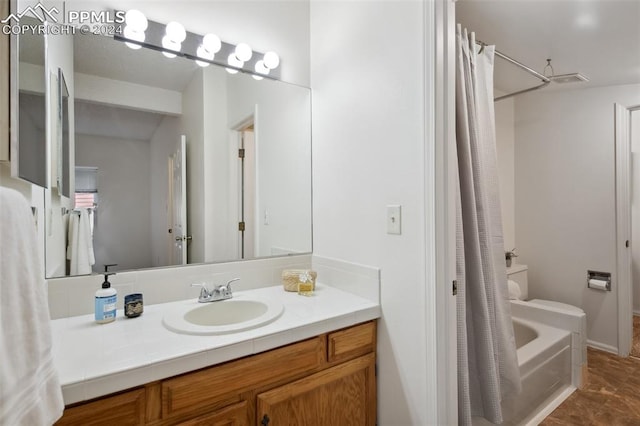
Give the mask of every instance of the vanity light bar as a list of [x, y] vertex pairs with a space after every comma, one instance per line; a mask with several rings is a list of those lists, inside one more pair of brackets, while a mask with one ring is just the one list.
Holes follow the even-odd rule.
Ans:
[[[203, 48], [204, 39], [202, 35], [186, 31], [177, 21], [165, 25], [148, 19], [142, 37], [137, 29], [129, 39], [132, 32], [126, 29], [126, 24], [123, 23], [123, 32], [114, 35], [114, 39], [124, 42], [130, 47], [141, 46], [162, 52], [165, 56], [170, 57], [180, 56], [194, 60], [201, 66], [207, 66], [204, 64], [214, 64], [222, 66], [232, 73], [239, 71], [261, 77], [280, 79], [280, 59], [275, 52], [268, 52], [264, 53], [253, 51], [245, 42], [235, 45], [221, 41], [219, 50], [215, 52], [208, 50], [204, 55]], [[211, 35], [207, 35], [208, 41], [212, 40]], [[212, 53], [214, 58], [209, 59]]]

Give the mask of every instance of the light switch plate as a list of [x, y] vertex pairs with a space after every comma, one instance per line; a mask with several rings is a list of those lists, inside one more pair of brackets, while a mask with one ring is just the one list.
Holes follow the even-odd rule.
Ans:
[[401, 235], [401, 205], [387, 205], [387, 234]]

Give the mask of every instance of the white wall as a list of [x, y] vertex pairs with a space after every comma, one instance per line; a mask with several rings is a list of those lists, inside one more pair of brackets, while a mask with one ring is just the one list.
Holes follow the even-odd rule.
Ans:
[[[257, 81], [247, 76], [228, 76], [228, 101], [229, 119], [228, 128], [232, 129], [241, 121], [252, 115], [257, 107], [255, 122], [256, 165], [256, 256], [271, 256], [274, 248], [300, 253], [311, 252], [311, 136], [309, 132], [311, 128], [310, 93], [306, 88], [265, 80]], [[268, 225], [264, 222], [265, 212], [269, 215]]]
[[[640, 104], [640, 85], [626, 85], [564, 91], [540, 91], [521, 96], [516, 101], [515, 118], [516, 230], [520, 255], [519, 262], [529, 265], [529, 297], [560, 301], [578, 306], [586, 311], [588, 323], [588, 340], [610, 350], [617, 350], [617, 285], [615, 268], [614, 102], [629, 106]], [[612, 292], [604, 292], [588, 289], [586, 285], [586, 275], [588, 269], [612, 273]]]
[[[631, 158], [632, 164], [632, 201], [632, 239], [631, 243], [632, 251], [632, 274], [633, 296], [633, 309], [635, 314], [640, 314], [640, 110], [632, 111], [631, 130], [631, 144], [632, 154]], [[625, 105], [629, 107], [638, 105]]]
[[113, 105], [132, 109], [172, 115], [179, 115], [182, 111], [182, 102], [181, 95], [178, 91], [169, 90], [91, 75], [78, 73], [74, 74], [76, 93], [76, 99], [102, 104]]
[[119, 264], [114, 270], [127, 270], [152, 266], [150, 228], [149, 224], [150, 210], [150, 193], [149, 189], [150, 169], [150, 154], [149, 141], [119, 139], [77, 134], [76, 139], [77, 166], [98, 167], [98, 204], [94, 234], [94, 248], [96, 263], [92, 269], [97, 272], [103, 271], [103, 264]]
[[[433, 111], [425, 99], [425, 82], [433, 72], [425, 66], [430, 47], [425, 45], [425, 34], [434, 29], [425, 22], [425, 8], [433, 3], [417, 1], [374, 1], [340, 2], [313, 1], [311, 5], [311, 80], [313, 92], [313, 183], [314, 255], [381, 267], [381, 302], [383, 313], [378, 332], [378, 425], [436, 425], [435, 395], [427, 393], [436, 380], [427, 368], [429, 355], [435, 350], [425, 345], [433, 338], [426, 320], [435, 308], [435, 301], [427, 298], [426, 260], [430, 254], [426, 246], [425, 227], [431, 212], [426, 210], [425, 165], [425, 141], [428, 140], [425, 125]], [[388, 204], [402, 204], [402, 235], [386, 235], [386, 208]]]
[[170, 239], [173, 235], [168, 234], [168, 230], [172, 225], [169, 220], [171, 208], [168, 198], [168, 158], [174, 153], [180, 136], [179, 128], [179, 118], [166, 116], [159, 125], [150, 142], [150, 229], [152, 266], [161, 266], [170, 265]]
[[187, 178], [187, 233], [195, 237], [189, 244], [187, 255], [189, 263], [199, 263], [204, 262], [205, 256], [204, 238], [200, 237], [205, 235], [206, 225], [206, 215], [204, 202], [206, 185], [204, 177], [205, 160], [204, 149], [203, 84], [203, 72], [196, 72], [183, 92], [182, 99], [183, 103], [182, 108], [183, 114], [180, 118], [180, 133], [186, 135], [187, 142], [186, 146]]
[[205, 119], [203, 128], [205, 145], [203, 159], [205, 163], [204, 172], [204, 180], [206, 187], [204, 203], [207, 225], [203, 235], [205, 247], [205, 261], [216, 261], [236, 259], [236, 254], [229, 239], [236, 236], [238, 232], [232, 232], [234, 228], [230, 225], [228, 216], [229, 208], [229, 170], [230, 144], [227, 126], [227, 102], [228, 98], [227, 77], [228, 73], [222, 68], [209, 66], [204, 71], [203, 80], [204, 88], [203, 111]]
[[501, 208], [503, 227], [505, 250], [510, 250], [517, 246], [515, 231], [515, 207], [514, 203], [515, 195], [514, 147], [515, 138], [514, 117], [514, 98], [508, 98], [494, 103], [495, 111], [496, 137], [498, 176], [500, 188]]

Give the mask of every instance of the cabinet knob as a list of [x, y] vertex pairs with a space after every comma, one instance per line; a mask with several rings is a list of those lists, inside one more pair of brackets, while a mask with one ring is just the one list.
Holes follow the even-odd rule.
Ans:
[[269, 425], [270, 421], [270, 419], [266, 413], [261, 420], [261, 425], [265, 426]]

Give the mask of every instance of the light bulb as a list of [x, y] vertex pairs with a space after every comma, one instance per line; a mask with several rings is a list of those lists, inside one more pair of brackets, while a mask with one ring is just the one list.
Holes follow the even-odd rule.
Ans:
[[[142, 31], [137, 31], [128, 25], [124, 29], [123, 34], [126, 39], [132, 40], [140, 42], [145, 42], [145, 33]], [[128, 47], [135, 50], [139, 49], [142, 47], [140, 44], [125, 42]]]
[[266, 75], [269, 74], [270, 70], [268, 67], [266, 67], [263, 60], [260, 60], [256, 62], [255, 67], [255, 71], [260, 74]]
[[133, 29], [137, 31], [141, 31], [143, 32], [147, 29], [148, 25], [147, 19], [143, 13], [137, 10], [133, 9], [126, 12], [125, 17], [125, 23]]
[[243, 62], [249, 61], [251, 58], [253, 53], [251, 48], [248, 44], [244, 43], [241, 43], [236, 46], [235, 51], [235, 55], [237, 59]]
[[[203, 46], [205, 45], [200, 45], [197, 50], [197, 56], [205, 60], [212, 61], [214, 57], [214, 53], [208, 50]], [[210, 63], [209, 62], [196, 60], [197, 64], [202, 67], [206, 67], [210, 65]]]
[[182, 24], [175, 21], [167, 23], [165, 32], [168, 37], [173, 41], [180, 43], [184, 41], [186, 37], [186, 33], [185, 29]]
[[238, 68], [242, 68], [244, 64], [244, 62], [240, 60], [237, 56], [237, 55], [232, 53], [228, 57], [228, 64], [234, 67]]
[[279, 57], [275, 52], [271, 51], [265, 53], [263, 60], [266, 67], [270, 69], [274, 69], [278, 67], [280, 62], [280, 58]]
[[[177, 52], [179, 52], [181, 47], [181, 43], [171, 40], [168, 35], [167, 35], [162, 38], [162, 44], [163, 48]], [[176, 54], [164, 51], [163, 50], [163, 55], [169, 58], [175, 58]]]
[[205, 49], [214, 54], [220, 51], [222, 44], [220, 38], [214, 34], [206, 34], [203, 38], [202, 45]]
[[252, 75], [252, 77], [256, 80], [261, 81], [259, 80], [263, 80], [263, 77], [256, 75]]
[[238, 70], [233, 69], [229, 68], [225, 68], [228, 73], [233, 74], [237, 74], [238, 72]]

